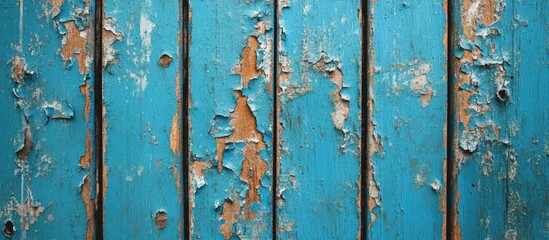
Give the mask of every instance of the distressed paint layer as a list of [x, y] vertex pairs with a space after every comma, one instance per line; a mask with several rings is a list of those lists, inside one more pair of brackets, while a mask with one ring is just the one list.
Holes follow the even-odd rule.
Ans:
[[[179, 1], [159, 1], [145, 0], [139, 1], [118, 0], [105, 2], [103, 25], [103, 80], [104, 122], [104, 171], [103, 175], [104, 209], [104, 238], [151, 239], [183, 239], [183, 181], [180, 168], [183, 160], [181, 150], [182, 120], [180, 116], [182, 108], [181, 83], [181, 40], [182, 22]], [[174, 59], [171, 64], [159, 64], [164, 55]]]
[[62, 1], [29, 1], [21, 0], [0, 2], [0, 10], [4, 19], [1, 24], [3, 31], [0, 42], [4, 47], [0, 54], [5, 64], [1, 64], [0, 69], [5, 81], [0, 81], [0, 111], [3, 115], [0, 145], [4, 164], [0, 176], [0, 222], [3, 228], [9, 222], [6, 235], [15, 239], [37, 239], [46, 237], [60, 239], [93, 239], [95, 235], [93, 224], [95, 206], [94, 202], [95, 194], [93, 153], [91, 145], [94, 136], [91, 130], [94, 111], [91, 100], [94, 77], [92, 72], [93, 34], [93, 11], [90, 7], [93, 1], [70, 0]]
[[189, 108], [190, 142], [190, 219], [191, 237], [209, 239], [263, 239], [271, 237], [272, 171], [272, 121], [273, 101], [272, 97], [273, 29], [274, 6], [269, 0], [229, 2], [201, 1], [192, 0], [190, 2], [192, 17], [189, 55], [190, 67], [190, 104]]
[[503, 239], [543, 239], [549, 237], [549, 206], [546, 201], [549, 191], [549, 168], [545, 163], [549, 158], [547, 151], [548, 127], [549, 121], [546, 100], [549, 89], [545, 79], [549, 71], [547, 45], [548, 33], [547, 29], [549, 4], [544, 1], [516, 1], [492, 0], [478, 1], [460, 0], [452, 6], [455, 24], [452, 55], [454, 75], [452, 85], [454, 110], [452, 145], [453, 168], [452, 211], [452, 234], [459, 239], [480, 238]]
[[397, 239], [407, 236], [419, 236], [426, 239], [438, 239], [446, 237], [445, 227], [446, 177], [445, 171], [446, 151], [445, 141], [447, 100], [446, 55], [446, 1], [397, 1], [377, 2], [373, 0], [369, 3], [368, 21], [369, 25], [368, 34], [369, 49], [368, 60], [370, 67], [368, 71], [368, 152], [368, 239]]
[[278, 120], [278, 157], [279, 167], [277, 192], [277, 234], [280, 239], [359, 239], [360, 227], [360, 208], [359, 204], [360, 178], [360, 139], [361, 129], [360, 114], [361, 30], [360, 1], [278, 1], [279, 24], [278, 69]]

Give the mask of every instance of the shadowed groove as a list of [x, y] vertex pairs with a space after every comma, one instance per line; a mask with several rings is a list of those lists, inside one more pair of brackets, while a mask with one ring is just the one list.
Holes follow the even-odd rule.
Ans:
[[102, 38], [103, 20], [103, 0], [96, 0], [95, 3], [94, 28], [94, 84], [93, 88], [94, 102], [94, 132], [95, 136], [94, 140], [96, 176], [96, 189], [95, 232], [95, 238], [99, 240], [103, 240], [103, 218], [104, 214], [103, 187], [103, 166], [103, 135], [104, 133], [103, 124], [103, 54]]

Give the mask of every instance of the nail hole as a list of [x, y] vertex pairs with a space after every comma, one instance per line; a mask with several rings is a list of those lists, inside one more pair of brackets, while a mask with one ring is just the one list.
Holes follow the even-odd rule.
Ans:
[[4, 229], [4, 233], [6, 237], [11, 238], [11, 236], [13, 236], [15, 232], [14, 225], [12, 221], [7, 221], [5, 224]]
[[160, 229], [162, 229], [166, 227], [168, 222], [167, 221], [167, 213], [164, 211], [157, 211], [156, 213], [155, 222], [156, 226]]
[[497, 96], [499, 100], [504, 101], [509, 97], [509, 92], [505, 89], [501, 89], [497, 91]]
[[170, 55], [164, 54], [160, 57], [159, 64], [160, 66], [164, 68], [168, 67], [169, 65], [172, 61], [172, 57], [168, 56]]

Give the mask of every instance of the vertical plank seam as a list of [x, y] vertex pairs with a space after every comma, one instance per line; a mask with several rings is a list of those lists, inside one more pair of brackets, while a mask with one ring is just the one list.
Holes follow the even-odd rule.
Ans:
[[368, 74], [367, 72], [369, 64], [368, 61], [368, 23], [367, 19], [368, 9], [368, 0], [361, 0], [360, 10], [361, 12], [361, 28], [362, 32], [361, 51], [361, 71], [360, 75], [361, 87], [361, 141], [361, 145], [360, 174], [361, 172], [360, 181], [360, 197], [361, 195], [360, 204], [360, 223], [361, 227], [360, 236], [361, 239], [367, 239], [368, 230], [367, 225], [367, 175], [368, 177], [367, 168], [367, 150], [368, 144], [367, 139], [368, 119], [367, 101], [368, 95], [368, 83], [367, 78]]
[[453, 231], [454, 215], [452, 211], [454, 191], [454, 181], [458, 177], [454, 176], [455, 156], [454, 152], [457, 146], [454, 146], [455, 122], [454, 120], [455, 116], [454, 110], [455, 100], [455, 94], [453, 90], [454, 66], [453, 54], [454, 52], [454, 43], [453, 39], [454, 27], [453, 13], [454, 7], [454, 0], [446, 0], [447, 18], [447, 37], [446, 41], [447, 47], [446, 46], [447, 52], [446, 54], [447, 58], [447, 96], [446, 131], [447, 131], [446, 138], [447, 158], [446, 179], [447, 183], [446, 200], [446, 239], [450, 240], [454, 238], [452, 235]]
[[272, 180], [272, 198], [271, 202], [272, 206], [271, 208], [272, 214], [272, 240], [277, 239], [277, 206], [276, 201], [277, 203], [278, 184], [277, 186], [278, 180], [278, 143], [279, 145], [278, 126], [279, 117], [278, 112], [278, 62], [279, 40], [279, 24], [278, 20], [279, 14], [279, 7], [278, 0], [275, 0], [273, 8], [274, 8], [274, 29], [273, 38], [274, 38], [273, 65], [272, 72], [273, 70], [273, 115], [273, 144], [272, 142], [273, 149], [272, 172], [273, 175]]
[[190, 148], [189, 132], [191, 131], [189, 121], [189, 107], [190, 109], [189, 100], [190, 96], [189, 58], [189, 32], [188, 32], [190, 21], [190, 5], [189, 0], [181, 0], [180, 2], [182, 14], [182, 24], [183, 29], [181, 38], [182, 40], [182, 71], [183, 77], [182, 98], [182, 106], [181, 110], [183, 124], [182, 139], [182, 151], [183, 149], [182, 160], [183, 183], [184, 205], [183, 210], [184, 218], [183, 216], [184, 226], [184, 239], [191, 239], [190, 232], [190, 207], [191, 209], [189, 198], [189, 180]]
[[103, 146], [102, 137], [104, 133], [103, 124], [103, 65], [102, 61], [103, 57], [102, 34], [103, 24], [103, 0], [95, 0], [94, 33], [94, 78], [95, 83], [93, 87], [94, 101], [94, 130], [95, 136], [94, 140], [96, 176], [96, 190], [95, 229], [95, 238], [98, 240], [103, 240], [103, 215], [104, 211], [103, 190]]
[[[505, 236], [509, 229], [509, 212], [510, 206], [509, 197], [510, 195], [509, 166], [511, 166], [510, 159], [510, 155], [505, 153], [505, 177], [506, 175], [505, 182], [505, 192], [504, 194], [505, 198], [504, 221], [504, 230]], [[515, 16], [515, 0], [510, 0], [511, 2], [510, 6], [511, 16]], [[515, 45], [515, 31], [511, 31], [511, 49], [514, 49]], [[508, 132], [507, 139], [509, 139], [509, 143], [511, 144], [511, 134], [512, 133]], [[504, 120], [508, 120], [505, 113], [502, 113]], [[515, 66], [513, 66], [511, 71], [516, 71]], [[511, 148], [510, 147], [506, 149], [507, 153]], [[514, 72], [511, 75], [513, 78]], [[502, 17], [503, 19], [503, 12]], [[503, 121], [508, 122], [510, 121]]]

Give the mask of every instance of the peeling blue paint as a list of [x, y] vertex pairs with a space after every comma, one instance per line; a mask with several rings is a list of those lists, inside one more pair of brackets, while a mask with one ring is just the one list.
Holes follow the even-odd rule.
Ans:
[[190, 142], [190, 197], [191, 237], [209, 239], [235, 238], [250, 239], [265, 239], [271, 237], [272, 208], [272, 166], [273, 82], [273, 35], [274, 7], [269, 0], [231, 2], [197, 1], [190, 1], [191, 15], [189, 58], [190, 62], [190, 104], [189, 108]]
[[[103, 39], [103, 60], [104, 142], [104, 166], [106, 170], [103, 177], [105, 199], [104, 204], [104, 239], [184, 239], [184, 197], [183, 186], [181, 138], [183, 128], [182, 121], [182, 41], [181, 37], [182, 25], [182, 18], [179, 1], [159, 1], [145, 0], [139, 1], [117, 0], [104, 2]], [[173, 57], [173, 61], [164, 67], [159, 64], [165, 54]], [[165, 213], [156, 218], [158, 210]]]
[[279, 39], [278, 59], [279, 69], [278, 76], [279, 132], [278, 153], [279, 169], [277, 193], [277, 225], [276, 230], [280, 239], [358, 239], [360, 232], [360, 145], [361, 123], [360, 119], [361, 23], [359, 1], [341, 1], [337, 2], [319, 1], [279, 1]]
[[[418, 1], [402, 4], [396, 1], [382, 2], [370, 1], [368, 18], [371, 23], [368, 36], [370, 49], [368, 60], [370, 65], [368, 81], [369, 93], [369, 119], [367, 124], [371, 126], [368, 133], [369, 170], [368, 189], [368, 239], [398, 239], [407, 236], [419, 236], [426, 239], [439, 239], [445, 237], [446, 167], [445, 169], [446, 153], [445, 145], [447, 98], [446, 23], [445, 1]], [[436, 183], [440, 184], [439, 190], [433, 189]]]

